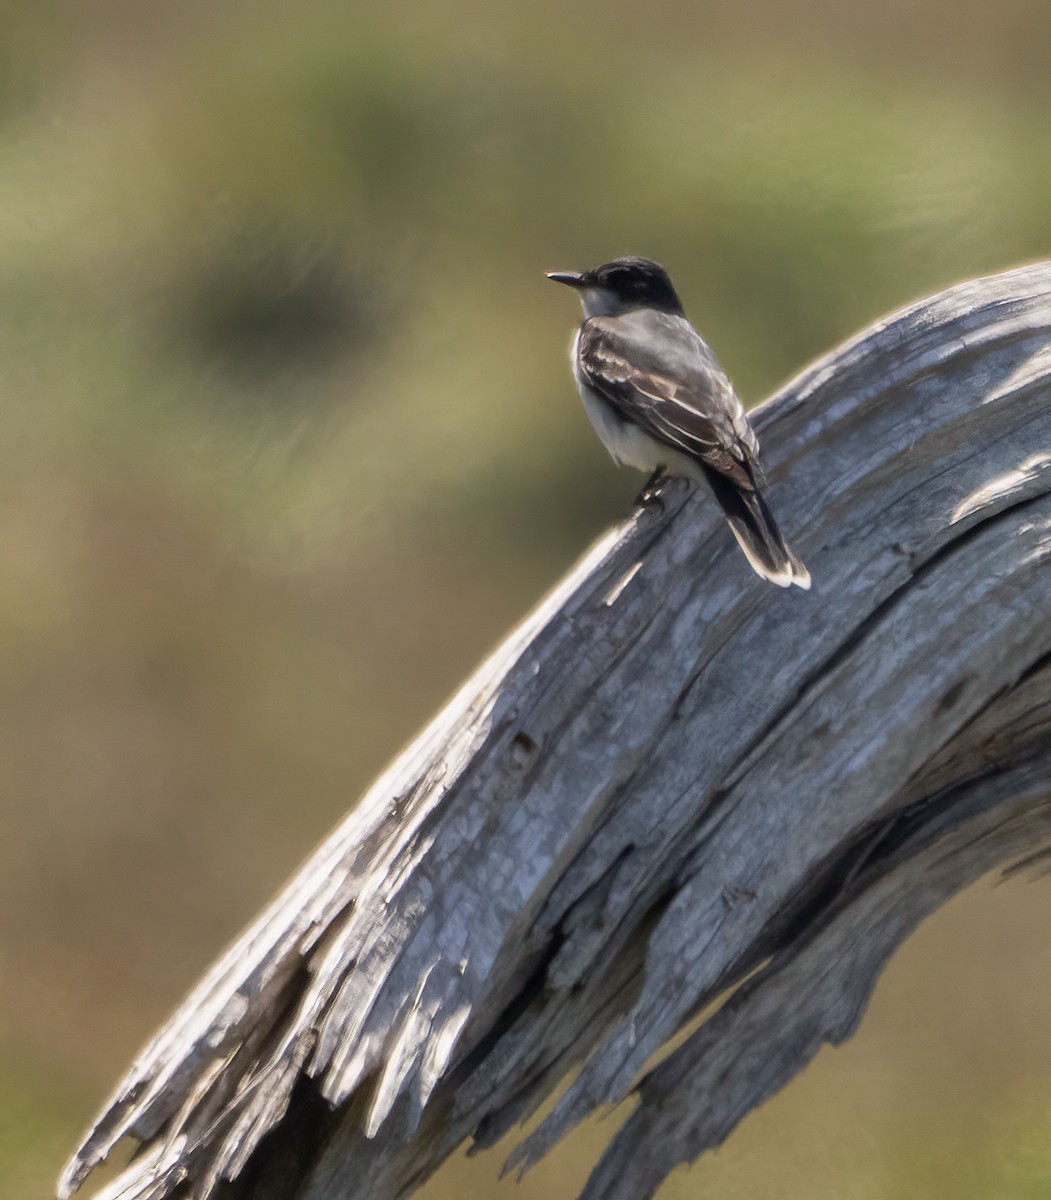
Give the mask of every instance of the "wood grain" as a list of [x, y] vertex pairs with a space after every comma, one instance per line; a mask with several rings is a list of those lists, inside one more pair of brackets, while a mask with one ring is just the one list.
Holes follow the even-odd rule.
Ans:
[[[473, 676], [202, 981], [131, 1067], [65, 1172], [59, 1194], [67, 1196], [125, 1135], [142, 1142], [141, 1154], [101, 1195], [110, 1200], [160, 1200], [168, 1196], [316, 1200], [405, 1196], [466, 1138], [488, 1146], [538, 1106], [573, 1068], [581, 1068], [555, 1108], [513, 1157], [515, 1167], [531, 1164], [588, 1114], [637, 1092], [638, 1104], [594, 1172], [585, 1195], [620, 1200], [650, 1196], [671, 1169], [724, 1139], [744, 1115], [801, 1069], [823, 1043], [850, 1036], [886, 958], [926, 915], [982, 873], [1026, 859], [1037, 871], [1051, 842], [1051, 263], [961, 285], [889, 317], [815, 364], [753, 413], [768, 463], [770, 504], [815, 579], [812, 593], [777, 590], [751, 575], [709, 498], [674, 482], [659, 509], [643, 510], [606, 535]], [[713, 1013], [654, 1070], [646, 1063], [706, 1005]]]

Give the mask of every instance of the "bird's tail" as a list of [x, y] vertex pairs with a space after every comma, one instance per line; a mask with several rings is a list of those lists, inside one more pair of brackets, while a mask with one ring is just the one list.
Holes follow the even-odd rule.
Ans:
[[724, 475], [713, 470], [706, 470], [708, 481], [742, 550], [755, 572], [781, 588], [795, 585], [805, 590], [811, 587], [811, 577], [806, 568], [788, 547], [768, 506], [759, 490], [742, 488]]

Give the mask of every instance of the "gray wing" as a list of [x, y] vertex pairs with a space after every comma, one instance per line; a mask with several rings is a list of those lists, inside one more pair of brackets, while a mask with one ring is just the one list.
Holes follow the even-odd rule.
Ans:
[[736, 393], [714, 354], [683, 317], [644, 311], [615, 317], [596, 317], [584, 321], [577, 345], [577, 367], [583, 382], [600, 394], [625, 418], [635, 423], [659, 441], [688, 454], [749, 490], [754, 488], [759, 446]]

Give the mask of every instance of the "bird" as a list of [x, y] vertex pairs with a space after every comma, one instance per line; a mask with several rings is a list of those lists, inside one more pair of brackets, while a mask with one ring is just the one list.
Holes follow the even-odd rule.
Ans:
[[577, 290], [584, 316], [570, 348], [573, 372], [587, 416], [615, 463], [652, 473], [638, 500], [643, 504], [653, 502], [666, 476], [681, 476], [710, 488], [753, 571], [778, 586], [810, 589], [812, 576], [785, 540], [763, 495], [758, 441], [731, 382], [713, 351], [690, 323], [666, 269], [649, 259], [626, 255], [589, 270], [547, 272], [547, 278]]

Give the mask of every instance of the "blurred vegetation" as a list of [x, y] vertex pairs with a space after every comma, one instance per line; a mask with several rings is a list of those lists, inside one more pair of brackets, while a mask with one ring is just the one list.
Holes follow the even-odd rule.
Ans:
[[[5, 7], [0, 52], [0, 570], [0, 794], [7, 833], [0, 843], [0, 1177], [10, 1200], [46, 1194], [63, 1155], [122, 1065], [214, 955], [482, 654], [632, 498], [638, 480], [613, 471], [579, 412], [563, 350], [577, 314], [541, 273], [639, 252], [667, 262], [694, 318], [752, 400], [885, 310], [960, 279], [1047, 255], [1051, 242], [1048, 51], [1051, 10], [1044, 2], [819, 3], [486, 4], [408, 0], [377, 4], [40, 2]], [[722, 1152], [668, 1183], [666, 1195], [1032, 1198], [1050, 1192], [1047, 890], [1017, 885], [964, 898], [919, 935], [890, 971], [863, 1032], [749, 1121]], [[527, 1178], [518, 1195], [569, 1196], [610, 1129], [599, 1123]], [[453, 1163], [432, 1186], [432, 1197], [494, 1191], [495, 1158]]]

